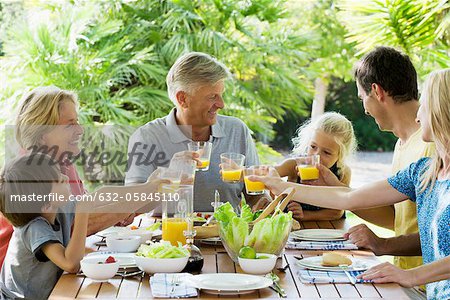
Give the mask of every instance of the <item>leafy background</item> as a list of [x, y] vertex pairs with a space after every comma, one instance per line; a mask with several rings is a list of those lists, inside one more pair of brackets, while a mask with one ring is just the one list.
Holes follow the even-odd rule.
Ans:
[[[2, 109], [0, 124], [12, 124], [19, 99], [24, 93], [37, 86], [52, 85], [76, 91], [81, 101], [80, 119], [83, 124], [101, 128], [105, 125], [139, 126], [155, 118], [166, 115], [172, 106], [166, 92], [165, 79], [168, 70], [179, 55], [189, 51], [203, 51], [215, 56], [230, 68], [234, 78], [227, 83], [225, 99], [227, 107], [222, 113], [242, 118], [253, 131], [263, 161], [269, 161], [281, 155], [271, 148], [285, 152], [291, 148], [290, 141], [297, 127], [310, 116], [315, 81], [318, 77], [328, 85], [326, 110], [340, 111], [353, 121], [361, 150], [391, 150], [395, 139], [390, 133], [381, 134], [373, 120], [364, 114], [361, 104], [356, 98], [355, 85], [352, 78], [352, 65], [365, 53], [378, 45], [392, 46], [409, 54], [418, 70], [421, 82], [430, 70], [450, 66], [449, 49], [449, 30], [450, 18], [448, 1], [414, 0], [310, 0], [222, 0], [184, 0], [38, 1], [0, 1], [0, 101]], [[124, 130], [100, 131], [99, 139], [123, 150], [127, 143], [127, 134]], [[124, 171], [112, 165], [107, 174], [117, 174]]]

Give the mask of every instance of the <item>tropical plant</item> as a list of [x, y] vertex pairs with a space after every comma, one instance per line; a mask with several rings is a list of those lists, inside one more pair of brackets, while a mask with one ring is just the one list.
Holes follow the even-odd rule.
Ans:
[[371, 50], [376, 46], [381, 45], [396, 47], [408, 54], [412, 59], [416, 66], [420, 75], [424, 75], [437, 68], [450, 67], [449, 36], [448, 31], [450, 23], [450, 3], [446, 0], [388, 0], [384, 1], [374, 0], [344, 0], [339, 2], [339, 6], [342, 10], [340, 18], [349, 32], [347, 39], [348, 42], [356, 43], [359, 56]]
[[[288, 110], [300, 114], [304, 112], [304, 102], [310, 98], [310, 82], [302, 70], [311, 58], [307, 50], [308, 39], [277, 22], [289, 17], [281, 0], [227, 1], [208, 0], [202, 1], [178, 0], [94, 1], [80, 0], [59, 2], [34, 1], [38, 6], [29, 8], [28, 15], [34, 15], [33, 22], [17, 27], [5, 44], [1, 70], [8, 77], [0, 101], [13, 112], [22, 92], [40, 85], [52, 85], [77, 91], [81, 103], [80, 118], [82, 123], [96, 126], [113, 124], [138, 126], [148, 121], [166, 114], [172, 106], [165, 89], [165, 75], [178, 56], [186, 51], [201, 51], [210, 53], [229, 66], [234, 78], [227, 86], [226, 99], [227, 107], [224, 112], [244, 119], [253, 131], [270, 138], [272, 134], [272, 124]], [[114, 136], [113, 140], [123, 142], [127, 139], [122, 136]], [[114, 131], [114, 135], [121, 135], [122, 131]]]

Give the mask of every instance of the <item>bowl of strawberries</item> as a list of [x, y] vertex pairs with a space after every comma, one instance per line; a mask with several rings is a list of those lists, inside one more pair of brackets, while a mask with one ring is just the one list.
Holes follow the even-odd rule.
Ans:
[[94, 280], [100, 281], [104, 281], [114, 277], [117, 272], [119, 268], [119, 261], [114, 258], [113, 256], [109, 256], [106, 260], [104, 258], [88, 257], [83, 258], [80, 263], [81, 269], [85, 276]]

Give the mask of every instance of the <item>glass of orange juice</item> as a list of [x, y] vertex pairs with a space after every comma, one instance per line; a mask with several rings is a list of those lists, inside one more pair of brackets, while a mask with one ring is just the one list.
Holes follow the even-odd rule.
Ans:
[[251, 181], [247, 178], [252, 175], [262, 176], [266, 176], [268, 173], [268, 168], [265, 166], [251, 166], [251, 167], [244, 169], [244, 180], [247, 194], [250, 195], [259, 195], [264, 194], [265, 186], [263, 182], [255, 181]]
[[199, 153], [199, 159], [201, 162], [201, 166], [198, 166], [197, 169], [199, 171], [207, 171], [209, 170], [211, 151], [212, 147], [212, 143], [210, 142], [193, 141], [188, 143], [188, 149], [189, 151], [193, 151]]
[[236, 183], [240, 182], [242, 172], [244, 164], [245, 156], [241, 154], [237, 153], [223, 153], [220, 155], [221, 161], [221, 165], [222, 181], [229, 183]]
[[298, 173], [298, 175], [302, 181], [313, 180], [317, 180], [319, 177], [319, 171], [317, 167], [317, 166], [320, 162], [320, 156], [318, 155], [304, 155], [306, 156], [301, 156], [296, 158], [297, 167]]
[[177, 246], [179, 241], [183, 246], [186, 242], [184, 231], [189, 230], [193, 230], [193, 185], [179, 185], [177, 188], [172, 185], [163, 185], [163, 192], [165, 194], [161, 197], [162, 205], [162, 239], [166, 241], [170, 241], [172, 245]]

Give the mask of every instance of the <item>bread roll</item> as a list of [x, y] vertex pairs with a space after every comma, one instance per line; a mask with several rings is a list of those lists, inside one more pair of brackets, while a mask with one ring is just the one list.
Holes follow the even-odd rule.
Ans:
[[292, 227], [291, 231], [296, 231], [301, 229], [301, 225], [300, 224], [297, 220], [293, 219], [292, 222]]
[[322, 265], [328, 267], [335, 267], [341, 265], [346, 265], [351, 266], [352, 262], [349, 258], [343, 255], [337, 253], [331, 252], [327, 252], [329, 253], [324, 253], [322, 257]]

